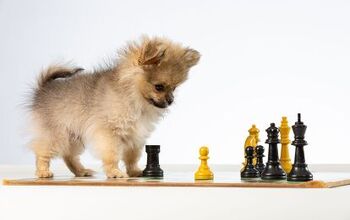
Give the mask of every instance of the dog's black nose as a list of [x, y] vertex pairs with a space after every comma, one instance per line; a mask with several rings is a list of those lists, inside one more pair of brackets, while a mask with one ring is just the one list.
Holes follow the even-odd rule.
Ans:
[[167, 101], [168, 105], [171, 105], [173, 103], [174, 99], [169, 97], [168, 99], [167, 97]]
[[169, 106], [170, 105], [172, 104], [174, 100], [174, 96], [171, 94], [166, 97], [166, 100]]

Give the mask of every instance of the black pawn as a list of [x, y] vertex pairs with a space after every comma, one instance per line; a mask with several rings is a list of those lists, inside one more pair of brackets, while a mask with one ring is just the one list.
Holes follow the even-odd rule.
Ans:
[[143, 171], [143, 177], [154, 177], [156, 178], [163, 177], [163, 171], [160, 167], [159, 163], [159, 159], [160, 145], [146, 145], [147, 160], [147, 164], [145, 169]]
[[271, 123], [269, 128], [266, 129], [267, 134], [268, 138], [265, 143], [269, 144], [268, 161], [264, 170], [261, 174], [261, 178], [264, 180], [281, 180], [286, 179], [286, 174], [282, 168], [279, 162], [277, 144], [281, 142], [278, 138], [279, 133], [279, 129], [276, 127], [274, 123]]
[[263, 162], [263, 157], [265, 157], [264, 154], [264, 147], [261, 145], [257, 145], [255, 149], [256, 153], [256, 157], [257, 159], [255, 167], [260, 173], [261, 174], [265, 168], [265, 164]]
[[254, 155], [253, 157], [254, 151], [253, 147], [249, 146], [245, 149], [246, 156], [245, 157], [247, 160], [246, 164], [242, 172], [241, 173], [241, 178], [256, 178], [260, 177], [260, 174], [258, 170], [254, 168], [253, 161]]
[[308, 144], [304, 139], [305, 134], [307, 126], [302, 123], [301, 119], [301, 115], [299, 112], [298, 117], [298, 121], [292, 127], [292, 128], [294, 135], [294, 141], [291, 143], [296, 147], [295, 152], [295, 156], [294, 163], [290, 172], [288, 175], [287, 180], [290, 181], [309, 181], [313, 180], [313, 176], [309, 170], [308, 171], [308, 166], [305, 162], [304, 150], [304, 146]]

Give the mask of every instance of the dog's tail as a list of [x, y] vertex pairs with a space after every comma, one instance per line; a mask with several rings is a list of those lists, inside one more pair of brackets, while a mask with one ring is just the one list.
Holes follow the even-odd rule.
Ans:
[[78, 67], [74, 67], [66, 65], [51, 65], [46, 69], [41, 72], [38, 79], [38, 87], [39, 89], [43, 87], [49, 82], [56, 79], [61, 78], [67, 78], [72, 76], [78, 73], [79, 72], [85, 70], [82, 68]]

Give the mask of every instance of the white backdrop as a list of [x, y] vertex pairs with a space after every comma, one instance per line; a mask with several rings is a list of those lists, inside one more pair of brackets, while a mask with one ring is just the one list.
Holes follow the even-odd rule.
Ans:
[[[1, 99], [0, 118], [0, 164], [34, 164], [34, 156], [25, 146], [28, 139], [25, 129], [25, 115], [21, 105], [41, 68], [59, 60], [72, 60], [86, 69], [92, 68], [115, 54], [116, 49], [124, 45], [126, 41], [138, 39], [141, 34], [165, 36], [197, 49], [202, 55], [201, 63], [191, 71], [190, 79], [180, 88], [170, 113], [159, 125], [147, 143], [163, 145], [160, 159], [162, 164], [175, 164], [198, 163], [198, 149], [202, 144], [210, 147], [210, 163], [237, 164], [242, 161], [243, 143], [253, 122], [261, 129], [261, 139], [265, 142], [266, 136], [265, 130], [271, 121], [279, 124], [282, 115], [288, 116], [291, 124], [296, 120], [296, 114], [301, 111], [304, 122], [309, 126], [306, 135], [309, 146], [305, 147], [307, 163], [348, 163], [350, 153], [348, 141], [349, 125], [350, 64], [350, 3], [346, 1], [297, 1], [219, 1], [165, 1], [157, 0], [139, 1], [29, 0], [0, 0], [0, 95]], [[98, 163], [88, 152], [83, 159], [85, 163]]]

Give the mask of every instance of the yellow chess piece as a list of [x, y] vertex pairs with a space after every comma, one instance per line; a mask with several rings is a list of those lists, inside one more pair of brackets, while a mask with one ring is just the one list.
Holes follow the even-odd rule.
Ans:
[[290, 142], [289, 136], [290, 130], [291, 128], [289, 127], [287, 117], [282, 117], [281, 125], [280, 128], [281, 142], [282, 148], [281, 146], [281, 151], [280, 162], [282, 167], [286, 173], [289, 173], [291, 171], [292, 167], [291, 160], [289, 154], [289, 148], [288, 146]]
[[213, 178], [214, 177], [212, 172], [208, 166], [207, 161], [209, 159], [208, 154], [209, 154], [209, 150], [208, 147], [204, 146], [200, 148], [199, 152], [200, 156], [199, 158], [201, 161], [201, 162], [200, 166], [195, 174], [195, 180], [212, 180]]
[[[259, 136], [259, 132], [260, 132], [258, 128], [257, 128], [255, 124], [253, 124], [251, 128], [248, 130], [249, 134], [249, 135], [246, 140], [244, 146], [244, 151], [245, 153], [245, 149], [249, 146], [252, 146], [255, 153], [255, 149], [259, 141], [260, 141]], [[254, 158], [253, 161], [253, 165], [257, 164], [256, 163], [256, 158]], [[241, 164], [243, 164], [243, 169], [246, 164], [246, 158], [245, 161]], [[246, 156], [245, 154], [244, 152], [244, 156]]]

